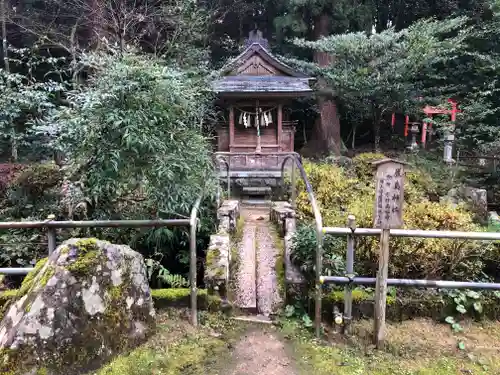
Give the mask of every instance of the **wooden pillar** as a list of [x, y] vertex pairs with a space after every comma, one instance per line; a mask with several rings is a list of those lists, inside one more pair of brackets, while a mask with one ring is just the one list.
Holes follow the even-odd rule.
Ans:
[[234, 144], [234, 133], [235, 129], [234, 114], [234, 107], [232, 106], [230, 106], [229, 111], [229, 150], [230, 152]]
[[277, 129], [277, 137], [278, 149], [279, 151], [283, 151], [282, 148], [282, 133], [283, 113], [283, 106], [284, 105], [280, 104], [278, 106], [278, 110]]
[[388, 274], [389, 252], [389, 247], [390, 229], [382, 229], [380, 240], [379, 267], [376, 277], [375, 299], [374, 314], [374, 343], [378, 349], [381, 349], [384, 343], [385, 338], [386, 322], [385, 323], [386, 315], [387, 293], [388, 286], [387, 284]]

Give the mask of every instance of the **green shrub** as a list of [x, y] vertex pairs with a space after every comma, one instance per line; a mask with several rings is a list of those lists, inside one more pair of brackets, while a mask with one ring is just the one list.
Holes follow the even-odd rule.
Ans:
[[[498, 264], [498, 252], [493, 244], [483, 241], [470, 241], [446, 239], [400, 238], [392, 238], [390, 244], [390, 275], [394, 277], [409, 278], [433, 278], [463, 280], [468, 280], [480, 278], [488, 263]], [[323, 217], [323, 226], [345, 227], [348, 214], [355, 214], [357, 227], [373, 228], [374, 186], [373, 174], [368, 173], [368, 166], [375, 157], [369, 153], [367, 156], [359, 155], [355, 164], [357, 179], [351, 173], [338, 167], [322, 163], [316, 164], [305, 162], [305, 169], [310, 180]], [[424, 172], [414, 169], [408, 173], [405, 184], [404, 227], [408, 229], [466, 231], [481, 231], [482, 228], [474, 223], [472, 214], [463, 207], [453, 207], [447, 203], [433, 202], [429, 200], [428, 192], [432, 190], [432, 179], [429, 183]], [[355, 267], [357, 274], [365, 276], [374, 276], [377, 269], [379, 246], [378, 237], [357, 237]], [[293, 256], [297, 264], [303, 264], [307, 269], [315, 254], [315, 244], [304, 239], [297, 241], [293, 250]], [[305, 193], [304, 186], [299, 184], [299, 192], [297, 202], [297, 216], [307, 222], [313, 219], [310, 203]], [[325, 245], [325, 259], [332, 254], [345, 258], [345, 244], [340, 244], [336, 239], [338, 246], [332, 250]], [[299, 229], [297, 236], [303, 236]]]
[[[446, 239], [400, 238], [391, 238], [390, 247], [390, 257], [389, 270], [390, 274], [396, 277], [415, 278], [469, 280], [480, 277], [485, 266], [485, 261], [493, 252], [493, 247], [486, 242]], [[412, 204], [406, 204], [404, 214], [405, 228], [429, 230], [447, 230], [478, 231], [482, 229], [473, 223], [471, 214], [459, 208], [455, 208], [445, 203], [423, 201]], [[362, 237], [357, 240], [356, 265], [362, 269], [358, 271], [371, 275], [375, 275], [379, 249], [378, 238], [372, 237]], [[371, 215], [368, 219], [364, 217], [364, 224], [371, 220]]]
[[[309, 280], [314, 280], [316, 259], [316, 251], [317, 241], [315, 227], [308, 225], [300, 225], [292, 238], [293, 253], [291, 255], [291, 261], [299, 267], [303, 273], [307, 275]], [[328, 236], [324, 238], [323, 251], [323, 274], [328, 275], [340, 275], [344, 273], [345, 269], [344, 257], [343, 253], [345, 250], [345, 239], [337, 237]]]
[[23, 194], [33, 198], [36, 198], [43, 194], [46, 190], [55, 186], [62, 182], [63, 173], [59, 167], [53, 163], [41, 163], [39, 164], [34, 164], [27, 167], [20, 173], [16, 175], [9, 185], [9, 189], [20, 189], [23, 193]]
[[357, 155], [352, 159], [353, 163], [354, 170], [358, 178], [363, 180], [373, 178], [374, 174], [374, 169], [372, 163], [386, 158], [384, 154], [378, 153], [363, 153]]
[[[323, 163], [318, 164], [310, 162], [304, 162], [304, 168], [312, 186], [323, 216], [324, 225], [332, 225], [338, 221], [339, 217], [344, 215], [349, 204], [357, 197], [371, 192], [373, 194], [370, 189], [357, 178], [347, 176], [343, 169], [334, 165]], [[313, 217], [311, 205], [302, 180], [298, 180], [297, 208], [297, 212], [299, 219], [308, 219]]]

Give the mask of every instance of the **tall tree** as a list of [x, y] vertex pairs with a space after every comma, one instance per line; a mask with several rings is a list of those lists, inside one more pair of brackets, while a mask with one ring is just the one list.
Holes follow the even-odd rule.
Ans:
[[297, 45], [304, 46], [335, 56], [335, 60], [327, 65], [305, 63], [334, 88], [349, 110], [361, 112], [364, 118], [372, 121], [374, 130], [374, 145], [377, 150], [380, 146], [380, 130], [384, 113], [392, 112], [397, 110], [414, 111], [422, 105], [419, 97], [424, 97], [428, 100], [443, 100], [442, 93], [429, 90], [422, 76], [440, 76], [446, 72], [440, 73], [440, 67], [454, 62], [458, 53], [465, 50], [465, 41], [469, 33], [466, 24], [467, 18], [456, 18], [443, 21], [434, 20], [417, 22], [408, 28], [398, 32], [393, 29], [386, 30], [378, 34], [354, 33], [330, 36], [315, 42], [301, 40], [297, 41]]
[[[276, 20], [277, 29], [282, 31], [277, 33], [286, 36], [299, 36], [318, 41], [330, 35], [351, 31], [367, 30], [372, 22], [369, 2], [361, 0], [352, 2], [353, 1], [307, 0], [287, 0], [282, 3], [282, 13]], [[331, 153], [340, 154], [342, 148], [341, 129], [336, 97], [333, 93], [334, 88], [330, 87], [323, 78], [319, 76], [318, 83], [319, 88], [317, 98], [319, 115], [314, 124], [313, 135], [311, 141], [312, 148], [321, 153]], [[317, 65], [325, 67], [335, 63], [335, 56], [326, 51], [318, 50], [313, 50], [312, 59]]]
[[489, 7], [474, 24], [474, 31], [468, 41], [467, 54], [461, 60], [461, 64], [456, 67], [452, 73], [455, 79], [450, 89], [460, 93], [459, 97], [462, 110], [458, 117], [458, 134], [457, 138], [459, 145], [462, 149], [470, 150], [482, 154], [498, 155], [500, 151], [500, 82], [498, 78], [500, 74], [500, 0], [492, 0]]

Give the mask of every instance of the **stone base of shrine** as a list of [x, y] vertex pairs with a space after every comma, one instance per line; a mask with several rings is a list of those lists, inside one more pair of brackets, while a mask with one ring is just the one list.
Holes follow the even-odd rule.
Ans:
[[[266, 196], [270, 198], [280, 196], [283, 192], [283, 188], [284, 188], [281, 177], [281, 171], [251, 171], [239, 170], [230, 172], [231, 190], [231, 195], [241, 197], [249, 195]], [[227, 172], [225, 171], [219, 173], [220, 182], [223, 188], [227, 190]]]

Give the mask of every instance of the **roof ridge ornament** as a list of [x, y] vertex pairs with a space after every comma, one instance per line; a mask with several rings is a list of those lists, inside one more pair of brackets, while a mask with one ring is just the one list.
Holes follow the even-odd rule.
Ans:
[[249, 37], [246, 39], [244, 44], [245, 48], [249, 47], [251, 45], [256, 43], [261, 45], [263, 48], [267, 50], [269, 48], [269, 44], [267, 39], [263, 37], [263, 33], [258, 28], [256, 24], [255, 23], [254, 29], [249, 32]]

